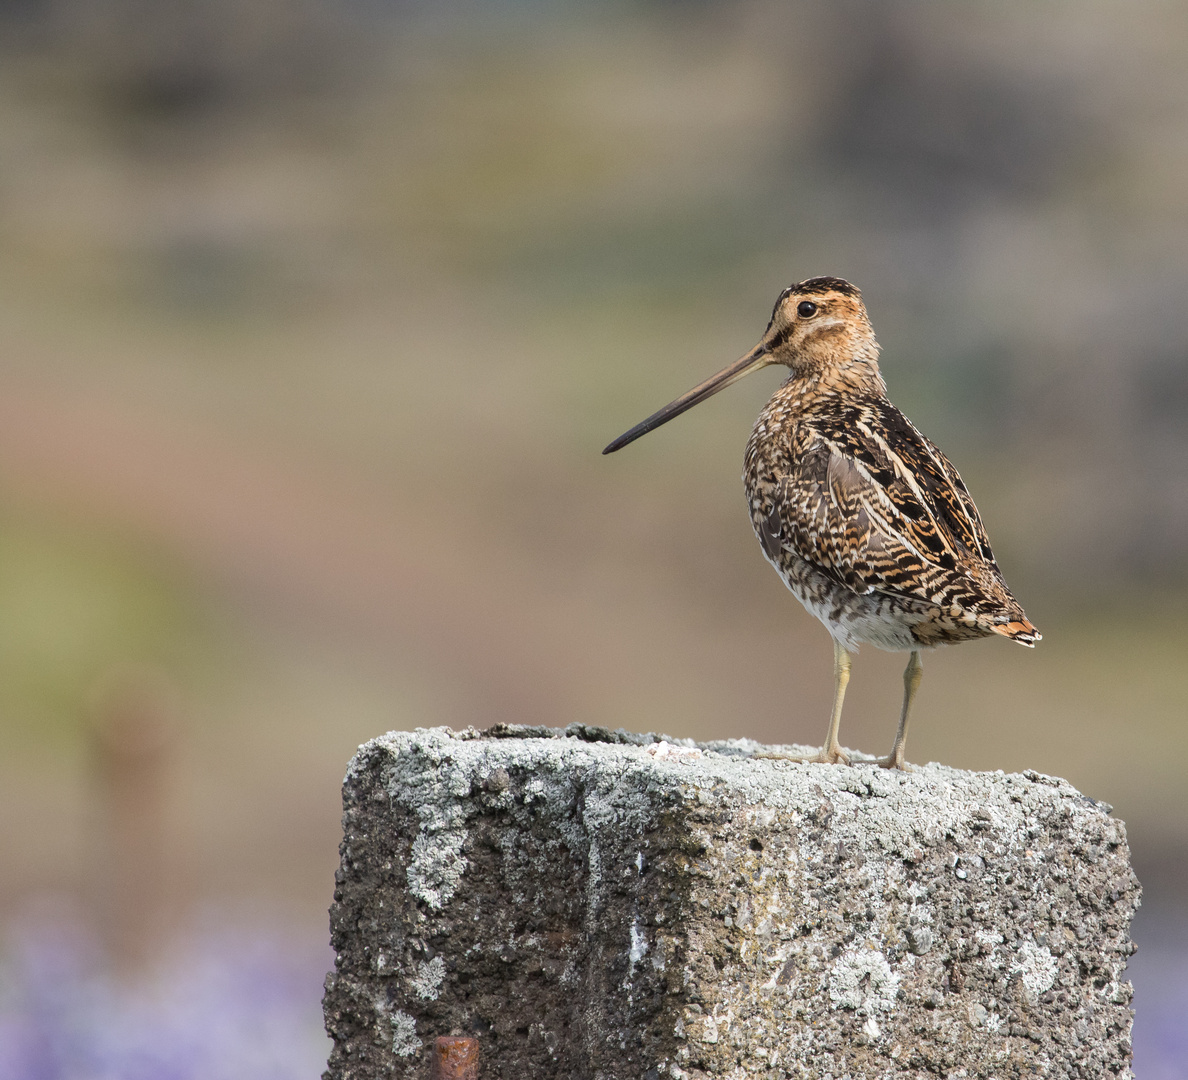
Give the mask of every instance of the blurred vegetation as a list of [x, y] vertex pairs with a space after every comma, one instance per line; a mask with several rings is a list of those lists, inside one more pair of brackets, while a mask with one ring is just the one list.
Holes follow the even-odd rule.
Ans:
[[[928, 657], [912, 755], [974, 767], [1042, 767], [1118, 804], [1148, 865], [1180, 867], [1188, 842], [1184, 777], [1188, 568], [1188, 76], [1188, 13], [1161, 3], [730, 2], [557, 5], [285, 0], [12, 0], [0, 9], [0, 496], [7, 507], [0, 535], [0, 809], [11, 823], [0, 854], [28, 883], [53, 882], [80, 847], [87, 765], [70, 745], [89, 684], [108, 666], [145, 658], [170, 674], [186, 699], [187, 755], [178, 785], [180, 849], [193, 866], [193, 890], [292, 896], [320, 926], [337, 837], [336, 783], [355, 744], [388, 726], [577, 720], [697, 735], [819, 740], [829, 693], [829, 642], [763, 565], [746, 520], [738, 475], [750, 422], [776, 380], [758, 376], [612, 460], [598, 456], [608, 439], [753, 345], [783, 284], [817, 273], [842, 274], [865, 290], [893, 398], [958, 464], [977, 498], [1007, 577], [1046, 637], [1034, 656], [986, 644]], [[900, 659], [866, 651], [855, 668], [843, 740], [873, 751], [893, 736]], [[32, 820], [49, 840], [30, 846], [17, 835]], [[37, 742], [58, 765], [28, 765]]]
[[113, 670], [132, 665], [169, 670], [176, 680], [190, 678], [211, 660], [211, 629], [197, 600], [185, 586], [181, 575], [142, 545], [124, 543], [91, 530], [77, 531], [23, 520], [0, 522], [0, 717], [0, 743], [6, 754], [43, 743], [63, 750], [79, 740], [78, 724], [86, 716], [97, 688]]

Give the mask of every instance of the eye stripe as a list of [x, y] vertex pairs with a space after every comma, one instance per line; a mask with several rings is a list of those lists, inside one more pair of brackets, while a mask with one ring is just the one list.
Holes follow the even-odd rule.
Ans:
[[786, 343], [792, 334], [793, 328], [791, 323], [779, 331], [767, 346], [769, 350], [773, 350], [781, 346]]

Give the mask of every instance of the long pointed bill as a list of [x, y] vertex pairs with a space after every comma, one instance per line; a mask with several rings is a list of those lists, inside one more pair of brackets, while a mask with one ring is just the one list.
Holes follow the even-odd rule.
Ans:
[[612, 442], [603, 451], [604, 455], [618, 450], [705, 400], [765, 364], [768, 353], [764, 345], [759, 345], [749, 353], [720, 372], [706, 380], [629, 430]]

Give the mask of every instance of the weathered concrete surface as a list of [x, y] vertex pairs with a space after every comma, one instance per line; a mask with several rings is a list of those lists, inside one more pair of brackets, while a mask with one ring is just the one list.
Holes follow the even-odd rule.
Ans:
[[331, 919], [337, 970], [326, 979], [325, 1019], [334, 1043], [328, 1078], [427, 1077], [433, 1037], [470, 1034], [481, 1041], [481, 1080], [796, 1077], [1130, 1077], [1131, 987], [1123, 980], [1139, 886], [1129, 866], [1124, 825], [1063, 781], [1037, 774], [968, 773], [932, 764], [902, 775], [868, 766], [807, 765], [753, 758], [755, 743], [679, 744], [596, 729], [504, 729], [485, 735], [434, 730], [389, 734], [361, 747], [344, 782], [344, 841]]

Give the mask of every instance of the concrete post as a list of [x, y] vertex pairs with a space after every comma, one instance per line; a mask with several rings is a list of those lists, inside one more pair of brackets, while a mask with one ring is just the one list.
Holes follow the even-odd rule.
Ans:
[[325, 987], [326, 1025], [334, 1041], [328, 1079], [429, 1078], [436, 1037], [461, 1036], [478, 1041], [480, 1080], [740, 1078], [1129, 1077], [1131, 1013], [1124, 967], [1133, 948], [1127, 932], [1139, 895], [1121, 822], [1063, 781], [1038, 774], [969, 773], [931, 764], [904, 775], [869, 766], [802, 765], [754, 757], [754, 742], [689, 743], [574, 726], [566, 731], [502, 727], [486, 733], [434, 730], [388, 734], [361, 747], [344, 782], [344, 839], [331, 919], [337, 964]]

